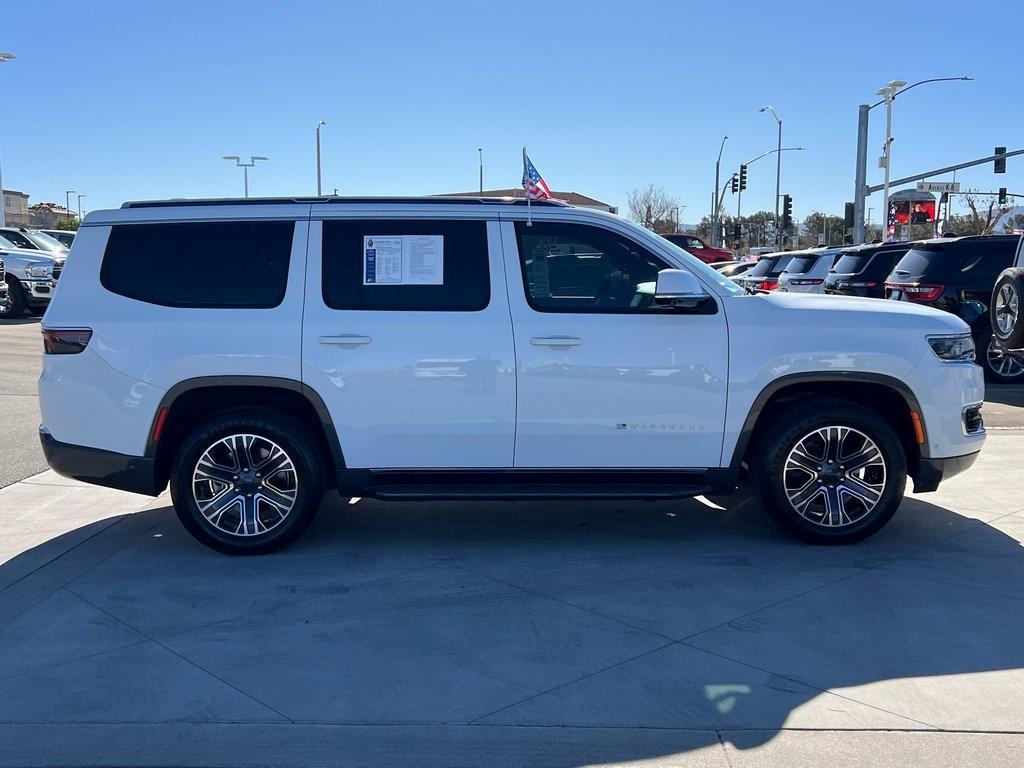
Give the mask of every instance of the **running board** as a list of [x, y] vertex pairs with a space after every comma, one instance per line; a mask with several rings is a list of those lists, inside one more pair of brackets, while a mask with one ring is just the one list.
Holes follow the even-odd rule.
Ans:
[[342, 495], [393, 500], [414, 500], [609, 499], [682, 499], [704, 494], [728, 494], [736, 489], [738, 471], [727, 469], [691, 470], [633, 469], [524, 469], [352, 470], [337, 471], [339, 489]]

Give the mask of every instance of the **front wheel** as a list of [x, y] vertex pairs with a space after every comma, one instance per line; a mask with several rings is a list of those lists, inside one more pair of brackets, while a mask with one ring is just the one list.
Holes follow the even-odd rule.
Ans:
[[840, 544], [856, 542], [874, 534], [891, 519], [902, 500], [906, 482], [906, 458], [898, 437], [886, 421], [863, 406], [846, 400], [806, 400], [800, 407], [787, 410], [767, 426], [756, 456], [751, 461], [755, 487], [766, 510], [781, 527], [804, 541], [819, 544]]
[[1024, 380], [1024, 360], [1019, 356], [1005, 352], [997, 342], [991, 330], [987, 329], [978, 332], [976, 338], [976, 355], [986, 374], [986, 378], [990, 381], [1000, 383], [1018, 383]]
[[322, 472], [317, 451], [310, 445], [300, 426], [285, 416], [274, 412], [246, 410], [222, 413], [201, 426], [184, 442], [174, 465], [170, 484], [173, 504], [180, 521], [193, 536], [208, 547], [230, 554], [259, 554], [279, 550], [294, 541], [308, 526], [315, 515], [323, 494]]

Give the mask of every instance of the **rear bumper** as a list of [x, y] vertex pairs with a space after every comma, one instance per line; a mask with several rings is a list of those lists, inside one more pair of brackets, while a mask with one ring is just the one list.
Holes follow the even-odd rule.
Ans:
[[164, 489], [157, 487], [154, 459], [127, 455], [105, 450], [59, 442], [44, 428], [40, 428], [39, 434], [43, 452], [50, 467], [63, 476], [89, 483], [156, 497]]
[[922, 458], [914, 478], [914, 492], [918, 493], [935, 491], [941, 482], [965, 471], [974, 464], [980, 451], [959, 456], [943, 458]]

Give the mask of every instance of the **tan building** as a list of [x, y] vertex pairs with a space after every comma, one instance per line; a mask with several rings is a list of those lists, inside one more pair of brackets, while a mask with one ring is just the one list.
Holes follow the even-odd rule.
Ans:
[[55, 228], [59, 221], [65, 221], [77, 218], [77, 214], [63, 206], [56, 203], [43, 202], [31, 205], [28, 209], [31, 226], [44, 229]]
[[5, 220], [6, 225], [14, 227], [25, 226], [29, 226], [30, 222], [30, 215], [28, 207], [28, 203], [29, 195], [19, 191], [4, 189], [2, 191]]
[[[555, 199], [562, 200], [574, 206], [591, 208], [617, 214], [618, 208], [601, 201], [576, 192], [552, 191], [552, 195]], [[516, 188], [485, 190], [481, 192], [468, 192], [450, 193], [451, 196], [480, 197], [510, 197], [524, 199], [525, 195], [524, 188]]]

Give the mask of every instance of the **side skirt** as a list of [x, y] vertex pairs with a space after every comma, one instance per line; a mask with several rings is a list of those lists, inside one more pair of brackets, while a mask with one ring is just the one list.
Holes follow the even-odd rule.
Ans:
[[705, 494], [729, 494], [736, 490], [739, 471], [732, 469], [661, 470], [655, 469], [343, 469], [336, 472], [341, 495], [392, 500], [417, 500], [440, 499], [464, 500], [563, 499], [641, 499], [652, 500], [685, 498]]

